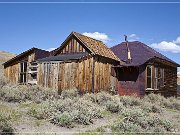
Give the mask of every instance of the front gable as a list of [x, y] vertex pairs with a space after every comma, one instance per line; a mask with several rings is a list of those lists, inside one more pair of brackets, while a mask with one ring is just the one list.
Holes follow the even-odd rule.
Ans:
[[86, 52], [91, 53], [91, 52], [78, 38], [73, 35], [70, 35], [63, 43], [60, 47], [55, 54], [56, 55], [62, 54], [73, 53], [79, 53]]

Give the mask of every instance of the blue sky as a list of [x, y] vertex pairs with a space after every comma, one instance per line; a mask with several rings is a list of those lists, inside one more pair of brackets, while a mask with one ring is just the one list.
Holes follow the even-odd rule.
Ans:
[[[160, 52], [180, 64], [180, 37], [180, 19], [180, 3], [169, 4], [165, 3], [143, 4], [124, 4], [120, 3], [112, 4], [95, 3], [89, 4], [85, 3], [67, 4], [58, 3], [54, 4], [41, 3], [37, 4], [34, 3], [30, 4], [23, 3], [19, 4], [18, 3], [14, 4], [0, 3], [0, 51], [6, 51], [18, 54], [34, 46], [39, 48], [46, 49], [59, 47], [60, 45], [71, 32], [72, 31], [89, 34], [98, 38], [102, 38], [105, 43], [110, 47], [124, 41], [123, 35], [125, 34], [129, 36], [128, 38], [130, 41], [134, 40], [138, 40], [153, 47]], [[102, 2], [107, 0], [98, 0]], [[79, 2], [87, 2], [82, 0]], [[1, 3], [4, 0], [0, 0]], [[166, 2], [169, 0], [163, 0]], [[42, 0], [47, 1], [49, 0]]]

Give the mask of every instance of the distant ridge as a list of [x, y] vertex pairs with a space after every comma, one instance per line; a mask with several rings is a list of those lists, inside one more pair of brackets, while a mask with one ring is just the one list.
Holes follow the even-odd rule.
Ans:
[[0, 51], [0, 77], [2, 77], [3, 73], [3, 65], [2, 64], [8, 60], [16, 56], [16, 55], [8, 52], [2, 51]]
[[2, 63], [16, 56], [16, 55], [8, 52], [2, 51], [0, 51], [0, 63]]

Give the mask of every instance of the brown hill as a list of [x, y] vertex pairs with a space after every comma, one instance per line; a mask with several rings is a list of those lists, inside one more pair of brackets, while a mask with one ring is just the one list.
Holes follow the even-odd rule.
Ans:
[[3, 68], [3, 65], [2, 64], [8, 60], [16, 56], [16, 55], [8, 52], [0, 51], [0, 77], [2, 74], [3, 69], [2, 71]]

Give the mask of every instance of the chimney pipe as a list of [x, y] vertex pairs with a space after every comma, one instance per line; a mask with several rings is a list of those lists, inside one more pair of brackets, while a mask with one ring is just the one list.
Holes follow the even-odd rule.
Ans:
[[131, 63], [132, 61], [132, 59], [130, 50], [128, 44], [127, 35], [124, 35], [126, 43], [127, 50], [128, 54], [128, 61], [126, 62]]

